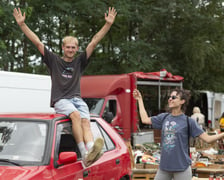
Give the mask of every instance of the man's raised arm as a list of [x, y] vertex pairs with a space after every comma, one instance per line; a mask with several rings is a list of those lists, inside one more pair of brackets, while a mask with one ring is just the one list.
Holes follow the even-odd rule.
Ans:
[[23, 32], [27, 37], [29, 39], [33, 42], [33, 43], [38, 49], [43, 56], [44, 54], [44, 45], [40, 40], [38, 36], [33, 32], [30, 29], [25, 23], [25, 11], [22, 15], [20, 8], [19, 7], [17, 11], [16, 7], [13, 12], [13, 15], [17, 23], [20, 27]]
[[94, 49], [102, 38], [104, 37], [111, 27], [111, 26], [114, 22], [115, 18], [117, 14], [117, 13], [113, 6], [112, 9], [110, 6], [109, 11], [107, 16], [107, 13], [105, 13], [105, 19], [106, 23], [105, 24], [100, 30], [92, 39], [90, 43], [88, 45], [86, 49], [87, 56], [87, 60], [90, 57]]

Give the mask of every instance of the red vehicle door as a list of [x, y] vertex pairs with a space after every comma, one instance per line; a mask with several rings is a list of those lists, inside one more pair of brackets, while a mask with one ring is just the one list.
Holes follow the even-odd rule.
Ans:
[[[52, 172], [53, 178], [59, 180], [109, 180], [120, 179], [124, 176], [130, 176], [131, 168], [130, 158], [129, 153], [125, 144], [121, 137], [104, 121], [102, 119], [101, 121], [91, 120], [91, 127], [93, 134], [95, 140], [98, 137], [103, 137], [105, 144], [102, 151], [105, 153], [97, 161], [88, 167], [83, 167], [81, 156], [79, 150], [75, 141], [72, 135], [71, 125], [71, 121], [66, 121], [58, 123], [57, 124], [55, 139], [55, 147], [53, 147], [54, 161], [54, 168]], [[76, 159], [71, 160], [65, 164], [61, 164], [60, 161], [62, 153], [65, 154], [65, 152], [70, 154], [72, 153], [77, 155]]]
[[[52, 175], [54, 179], [59, 180], [81, 180], [85, 179], [86, 180], [90, 180], [91, 178], [89, 174], [89, 168], [85, 168], [82, 163], [81, 157], [76, 143], [72, 135], [71, 122], [67, 120], [67, 121], [56, 123], [55, 141], [54, 139], [55, 144], [54, 144], [53, 148], [52, 156], [54, 157], [53, 164], [54, 167], [52, 171]], [[76, 154], [76, 158], [74, 158], [68, 162], [64, 164], [60, 164], [59, 159], [59, 154], [63, 152], [64, 152]]]
[[91, 128], [94, 133], [94, 138], [101, 137], [104, 139], [105, 144], [103, 150], [104, 154], [103, 155], [100, 159], [90, 166], [91, 168], [91, 176], [92, 176], [94, 180], [120, 180], [120, 179], [125, 177], [125, 180], [126, 179], [130, 178], [131, 170], [131, 165], [130, 156], [127, 148], [123, 140], [105, 121], [101, 120], [100, 124], [99, 125], [97, 121], [92, 121], [91, 124]]

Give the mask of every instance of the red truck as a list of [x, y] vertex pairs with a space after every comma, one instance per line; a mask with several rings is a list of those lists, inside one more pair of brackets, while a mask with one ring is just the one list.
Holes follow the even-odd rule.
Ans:
[[180, 76], [174, 75], [164, 69], [158, 72], [142, 73], [144, 72], [134, 72], [126, 74], [114, 75], [97, 75], [83, 76], [81, 80], [81, 88], [82, 96], [89, 106], [91, 114], [97, 115], [101, 117], [109, 123], [122, 136], [124, 140], [133, 142], [131, 144], [159, 141], [157, 138], [157, 134], [158, 132], [150, 130], [150, 127], [144, 125], [139, 121], [136, 100], [133, 98], [132, 93], [135, 88], [138, 88], [142, 93], [144, 99], [145, 105], [149, 115], [154, 115], [160, 112], [164, 111], [167, 100], [168, 94], [170, 89], [177, 87], [182, 88], [183, 80], [184, 78]]

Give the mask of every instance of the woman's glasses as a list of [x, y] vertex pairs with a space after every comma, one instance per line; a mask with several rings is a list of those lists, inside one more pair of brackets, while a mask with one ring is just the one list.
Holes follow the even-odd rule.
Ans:
[[176, 96], [168, 96], [168, 99], [172, 98], [171, 99], [173, 100], [179, 98]]

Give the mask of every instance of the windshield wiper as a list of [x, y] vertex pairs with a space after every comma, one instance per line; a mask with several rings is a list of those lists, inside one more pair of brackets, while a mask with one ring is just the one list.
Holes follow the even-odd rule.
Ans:
[[22, 165], [18, 163], [9, 159], [0, 159], [0, 162], [3, 162], [10, 163], [17, 166], [21, 166]]

